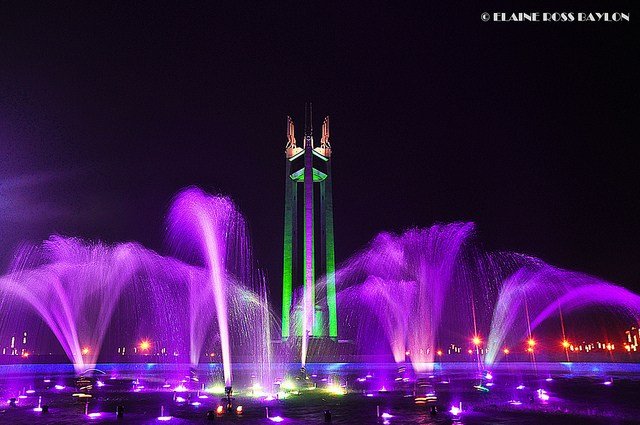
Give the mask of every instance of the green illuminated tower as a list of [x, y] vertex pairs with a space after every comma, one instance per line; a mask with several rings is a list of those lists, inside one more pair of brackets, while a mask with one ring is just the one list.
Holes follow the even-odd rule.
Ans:
[[[287, 339], [290, 335], [301, 336], [306, 332], [310, 337], [328, 337], [337, 339], [337, 323], [333, 215], [331, 165], [331, 147], [329, 141], [329, 117], [325, 117], [322, 127], [322, 135], [319, 146], [315, 148], [313, 138], [311, 104], [307, 104], [305, 110], [305, 127], [303, 148], [297, 146], [292, 118], [287, 117], [287, 143], [285, 151], [286, 160], [283, 281], [282, 338]], [[293, 298], [294, 290], [302, 286], [300, 307], [302, 311], [298, 312], [303, 319], [299, 326], [295, 326], [291, 319], [294, 313], [292, 309], [294, 302]], [[326, 276], [326, 285], [316, 286], [316, 279]], [[318, 290], [325, 290], [327, 293], [317, 294]]]

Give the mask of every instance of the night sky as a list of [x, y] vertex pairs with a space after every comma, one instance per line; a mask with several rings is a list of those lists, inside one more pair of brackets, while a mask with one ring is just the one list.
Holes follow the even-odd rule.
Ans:
[[[165, 254], [164, 215], [173, 195], [188, 184], [233, 197], [248, 220], [257, 261], [266, 271], [274, 295], [279, 294], [283, 221], [285, 116], [291, 114], [302, 132], [305, 101], [313, 101], [316, 129], [326, 113], [331, 116], [337, 261], [345, 260], [378, 233], [457, 220], [476, 221], [480, 240], [490, 249], [519, 251], [537, 256], [556, 266], [581, 270], [640, 291], [639, 130], [638, 37], [633, 35], [639, 15], [631, 13], [631, 23], [482, 23], [481, 12], [537, 10], [533, 8], [513, 9], [514, 3], [420, 4], [365, 8], [320, 2], [303, 2], [275, 6], [214, 9], [212, 4], [128, 6], [123, 2], [28, 7], [0, 5], [0, 270], [4, 271], [20, 241], [39, 241], [54, 233], [112, 242], [134, 240]], [[552, 7], [552, 11], [630, 11], [631, 2], [604, 2], [598, 7]]]

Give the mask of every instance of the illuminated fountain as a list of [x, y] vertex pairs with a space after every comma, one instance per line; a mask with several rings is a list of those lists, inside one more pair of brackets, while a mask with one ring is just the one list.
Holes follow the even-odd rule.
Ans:
[[235, 343], [245, 355], [255, 355], [261, 374], [267, 374], [270, 367], [270, 314], [268, 309], [264, 279], [254, 267], [244, 219], [229, 198], [212, 196], [196, 188], [190, 188], [181, 192], [175, 199], [168, 215], [168, 227], [171, 244], [177, 256], [204, 268], [204, 275], [192, 272], [188, 278], [189, 308], [190, 362], [193, 367], [198, 365], [211, 322], [216, 322], [221, 347], [225, 386], [230, 389], [232, 380], [231, 357], [232, 333], [237, 336]]
[[39, 247], [24, 247], [16, 256], [13, 272], [1, 278], [3, 293], [3, 311], [12, 311], [8, 321], [20, 322], [28, 312], [20, 309], [20, 305], [28, 305], [41, 317], [59, 341], [66, 355], [72, 362], [78, 373], [96, 364], [102, 342], [123, 289], [137, 279], [146, 251], [137, 244], [129, 243], [110, 246], [100, 243], [88, 244], [78, 239], [53, 236]]
[[[272, 391], [272, 314], [268, 304], [265, 279], [254, 264], [245, 221], [230, 198], [210, 195], [197, 188], [188, 188], [176, 196], [167, 216], [167, 236], [172, 256], [162, 256], [135, 243], [110, 245], [54, 235], [40, 246], [22, 248], [9, 272], [0, 281], [2, 311], [13, 313], [2, 317], [2, 328], [21, 328], [20, 321], [33, 319], [28, 310], [34, 311], [51, 330], [78, 373], [97, 364], [104, 339], [115, 338], [125, 341], [146, 339], [136, 347], [140, 356], [153, 355], [170, 346], [170, 351], [187, 355], [195, 377], [199, 363], [213, 361], [205, 353], [220, 353], [224, 383], [231, 395], [232, 361], [252, 363], [252, 383], [269, 395]], [[352, 354], [392, 355], [395, 363], [410, 361], [415, 372], [431, 371], [448, 341], [466, 339], [469, 358], [479, 368], [496, 364], [512, 344], [527, 342], [532, 355], [537, 348], [532, 332], [551, 317], [562, 316], [591, 305], [609, 307], [636, 317], [640, 311], [640, 297], [632, 292], [590, 276], [553, 267], [535, 258], [508, 252], [486, 252], [476, 240], [473, 223], [453, 223], [409, 230], [401, 234], [381, 233], [371, 243], [340, 266], [331, 277], [337, 287], [340, 337], [354, 342]], [[326, 338], [327, 342], [307, 345], [312, 359], [319, 354], [332, 361], [338, 338]], [[299, 361], [298, 354], [281, 352], [276, 363]], [[294, 318], [304, 329], [303, 305], [293, 306]], [[318, 294], [326, 293], [327, 277], [318, 277]], [[305, 294], [297, 293], [293, 299], [303, 304]], [[319, 305], [330, 304], [320, 296], [314, 301]], [[295, 343], [302, 344], [307, 338], [291, 338]], [[562, 328], [563, 348], [569, 348]]]
[[[474, 228], [473, 223], [453, 223], [433, 226], [425, 229], [412, 229], [400, 235], [384, 233], [375, 238], [369, 246], [346, 262], [337, 272], [339, 307], [345, 318], [342, 329], [353, 330], [358, 347], [370, 347], [377, 344], [382, 336], [386, 340], [396, 362], [404, 362], [408, 353], [415, 370], [425, 371], [431, 368], [438, 348], [437, 343], [443, 332], [443, 324], [449, 324], [455, 317], [458, 334], [470, 334], [477, 326], [474, 297], [484, 300], [496, 285], [489, 276], [495, 277], [496, 271], [489, 267], [482, 267], [487, 261], [486, 257], [478, 258], [470, 242]], [[513, 263], [510, 256], [498, 269], [502, 271]], [[469, 317], [468, 322], [460, 321], [459, 317]], [[488, 309], [481, 303], [483, 312]]]
[[234, 348], [242, 355], [251, 357], [256, 365], [256, 373], [263, 382], [270, 382], [271, 348], [269, 342], [272, 316], [267, 303], [267, 294], [263, 277], [252, 265], [249, 243], [243, 218], [229, 199], [208, 195], [193, 187], [178, 194], [168, 214], [169, 240], [177, 258], [164, 257], [133, 243], [110, 245], [54, 235], [40, 246], [26, 246], [18, 252], [11, 272], [1, 278], [0, 295], [3, 311], [11, 311], [12, 315], [2, 318], [2, 327], [23, 328], [34, 312], [46, 323], [78, 373], [95, 366], [106, 335], [111, 331], [130, 340], [149, 335], [153, 341], [144, 338], [137, 348], [140, 355], [149, 355], [160, 350], [160, 346], [180, 347], [187, 343], [188, 347], [179, 351], [189, 353], [191, 366], [196, 368], [202, 359], [202, 351], [207, 339], [219, 342], [225, 385], [231, 387], [231, 352]]
[[[540, 263], [522, 268], [508, 278], [502, 286], [493, 311], [493, 317], [488, 340], [488, 351], [485, 361], [490, 365], [499, 360], [505, 353], [503, 347], [508, 339], [519, 340], [526, 338], [529, 346], [528, 351], [534, 352], [535, 341], [532, 336], [535, 329], [551, 317], [569, 313], [590, 306], [606, 307], [615, 310], [617, 314], [627, 315], [637, 321], [640, 316], [640, 296], [626, 289], [585, 274], [561, 269], [546, 264]], [[566, 339], [563, 328], [562, 346], [565, 350], [570, 346]]]

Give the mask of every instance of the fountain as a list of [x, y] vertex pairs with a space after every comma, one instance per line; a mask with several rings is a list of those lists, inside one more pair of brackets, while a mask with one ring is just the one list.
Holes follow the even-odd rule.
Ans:
[[[592, 276], [551, 266], [536, 258], [518, 253], [485, 251], [477, 239], [474, 223], [458, 222], [411, 229], [399, 234], [382, 233], [335, 270], [340, 338], [291, 338], [288, 346], [281, 344], [274, 359], [272, 333], [277, 325], [268, 302], [267, 281], [253, 260], [246, 222], [231, 198], [211, 195], [193, 186], [176, 194], [166, 218], [168, 254], [162, 255], [134, 243], [108, 244], [55, 235], [39, 245], [24, 245], [17, 253], [9, 272], [0, 278], [0, 311], [12, 313], [0, 317], [0, 329], [22, 329], [26, 323], [45, 323], [78, 374], [89, 369], [82, 391], [92, 385], [90, 374], [100, 361], [113, 360], [116, 345], [124, 364], [132, 349], [122, 346], [136, 340], [133, 372], [122, 380], [131, 394], [174, 391], [173, 416], [209, 403], [208, 418], [214, 418], [226, 412], [241, 415], [248, 404], [234, 406], [236, 397], [250, 396], [276, 411], [287, 396], [316, 391], [335, 398], [356, 391], [376, 401], [399, 394], [416, 397], [416, 404], [428, 406], [432, 414], [443, 415], [446, 409], [435, 409], [436, 389], [456, 387], [455, 376], [442, 376], [446, 355], [456, 356], [465, 375], [464, 388], [470, 391], [500, 392], [501, 367], [515, 357], [523, 364], [532, 365], [532, 377], [518, 375], [505, 401], [512, 409], [523, 405], [518, 393], [527, 394], [537, 403], [554, 404], [552, 366], [539, 379], [536, 358], [539, 342], [533, 334], [559, 317], [564, 351], [568, 349], [563, 318], [591, 306], [610, 309], [618, 316], [640, 319], [640, 295]], [[308, 294], [301, 288], [293, 294], [293, 319], [302, 333], [310, 327]], [[38, 391], [48, 391], [47, 400], [70, 393], [68, 382], [46, 380]], [[112, 379], [100, 379], [91, 391], [109, 391], [117, 385], [120, 362], [109, 366]], [[182, 370], [175, 376], [153, 375], [157, 364], [171, 364], [190, 370], [188, 375]], [[599, 387], [614, 391], [620, 387], [618, 377], [605, 372], [597, 378]], [[23, 394], [12, 389], [4, 394], [15, 405], [36, 391]], [[461, 418], [460, 401], [451, 399], [451, 418]], [[243, 373], [250, 376], [250, 385], [244, 388], [235, 377]], [[339, 375], [349, 362], [359, 362], [358, 370]], [[531, 355], [515, 353], [517, 343], [526, 348]], [[280, 413], [266, 416], [273, 421], [285, 421]], [[316, 283], [321, 289], [328, 279], [320, 276]], [[386, 420], [397, 415], [386, 412], [379, 416]], [[328, 303], [320, 297], [312, 301], [321, 306]], [[39, 397], [36, 409], [46, 411]], [[171, 419], [162, 407], [160, 418]], [[30, 353], [22, 352], [25, 363]], [[424, 390], [418, 398], [416, 388]]]

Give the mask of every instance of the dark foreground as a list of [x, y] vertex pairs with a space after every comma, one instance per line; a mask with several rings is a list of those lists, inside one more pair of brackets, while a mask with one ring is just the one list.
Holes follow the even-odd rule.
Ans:
[[[272, 375], [276, 385], [267, 390], [260, 385], [249, 366], [236, 366], [232, 412], [217, 413], [218, 406], [226, 407], [218, 366], [213, 365], [198, 371], [197, 376], [189, 373], [188, 367], [153, 365], [103, 365], [89, 379], [78, 381], [75, 374], [65, 366], [0, 367], [0, 394], [4, 403], [0, 410], [0, 424], [155, 423], [203, 423], [272, 424], [281, 419], [283, 424], [325, 424], [325, 412], [329, 410], [333, 424], [557, 424], [611, 424], [640, 423], [640, 372], [637, 365], [587, 364], [545, 364], [534, 368], [526, 364], [500, 365], [488, 375], [471, 364], [440, 365], [432, 374], [415, 374], [409, 370], [400, 370], [394, 365], [317, 364], [308, 366], [309, 380], [297, 379], [294, 365], [284, 365]], [[39, 404], [50, 408], [47, 414], [34, 410]], [[451, 414], [451, 407], [462, 405], [462, 414]], [[124, 407], [124, 415], [119, 419], [116, 415], [117, 406]], [[10, 402], [15, 397], [15, 407]]]

